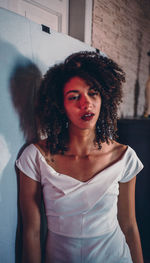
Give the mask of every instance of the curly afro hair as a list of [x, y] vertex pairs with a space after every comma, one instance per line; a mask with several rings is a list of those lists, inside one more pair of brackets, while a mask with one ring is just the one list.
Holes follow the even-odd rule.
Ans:
[[81, 78], [89, 85], [99, 92], [102, 100], [101, 111], [96, 125], [94, 142], [98, 144], [98, 148], [101, 149], [101, 143], [106, 142], [108, 143], [117, 138], [116, 132], [117, 130], [117, 114], [118, 106], [122, 100], [122, 82], [125, 82], [125, 75], [122, 69], [113, 61], [109, 58], [98, 53], [89, 51], [83, 51], [72, 54], [63, 63], [57, 64], [50, 68], [44, 76], [41, 85], [38, 96], [36, 111], [40, 130], [47, 135], [47, 146], [49, 149], [51, 154], [61, 153], [62, 154], [68, 150], [69, 138], [68, 128], [66, 124], [68, 120], [64, 110], [63, 95], [63, 89], [65, 84], [73, 77], [77, 76]]

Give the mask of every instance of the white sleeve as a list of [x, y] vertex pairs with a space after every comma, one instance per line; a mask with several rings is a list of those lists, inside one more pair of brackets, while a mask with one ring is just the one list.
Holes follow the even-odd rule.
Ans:
[[34, 145], [32, 144], [30, 144], [30, 145], [26, 147], [24, 151], [23, 151], [21, 155], [16, 161], [16, 165], [19, 169], [20, 170], [26, 175], [34, 180], [39, 182], [41, 181], [39, 165], [39, 156], [38, 151]]
[[120, 182], [124, 183], [129, 181], [135, 176], [143, 169], [143, 165], [139, 158], [137, 156], [134, 150], [130, 147], [130, 150], [127, 156], [125, 163], [125, 168], [121, 179]]

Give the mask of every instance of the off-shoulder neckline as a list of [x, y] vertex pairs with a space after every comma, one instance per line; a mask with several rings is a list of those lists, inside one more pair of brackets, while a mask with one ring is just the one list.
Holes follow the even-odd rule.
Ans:
[[52, 172], [56, 175], [58, 176], [59, 175], [66, 177], [68, 179], [73, 180], [81, 184], [86, 184], [90, 182], [96, 178], [96, 177], [102, 173], [103, 173], [109, 169], [110, 169], [118, 164], [123, 161], [129, 151], [132, 150], [133, 152], [133, 149], [128, 145], [126, 145], [127, 147], [121, 158], [117, 161], [110, 165], [106, 167], [102, 170], [97, 173], [92, 177], [88, 180], [86, 181], [82, 181], [70, 176], [70, 175], [65, 174], [57, 172], [50, 164], [48, 164], [44, 156], [38, 148], [39, 147], [37, 147], [33, 144], [30, 145], [33, 146], [36, 151], [40, 154], [40, 156], [46, 165], [51, 171]]

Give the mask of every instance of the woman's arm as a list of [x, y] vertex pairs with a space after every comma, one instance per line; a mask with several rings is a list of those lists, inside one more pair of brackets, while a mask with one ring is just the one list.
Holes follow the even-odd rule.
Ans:
[[144, 263], [143, 258], [141, 245], [139, 233], [136, 220], [135, 211], [135, 186], [136, 178], [135, 176], [132, 180], [126, 183], [120, 183], [119, 195], [118, 202], [118, 219], [122, 230], [125, 235], [128, 246], [129, 246], [133, 262], [136, 263]]
[[40, 237], [40, 221], [41, 217], [40, 213], [41, 205], [41, 186], [39, 182], [33, 180], [27, 176], [25, 175], [20, 171], [20, 193], [19, 195], [21, 212], [22, 216], [23, 226], [23, 250], [22, 263], [41, 263], [41, 256]]

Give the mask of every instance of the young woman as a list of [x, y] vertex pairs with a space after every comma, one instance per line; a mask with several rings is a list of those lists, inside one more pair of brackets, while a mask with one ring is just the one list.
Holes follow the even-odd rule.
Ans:
[[111, 60], [94, 52], [78, 52], [67, 58], [64, 63], [56, 65], [48, 70], [42, 82], [38, 98], [37, 113], [40, 132], [46, 134], [46, 139], [30, 145], [26, 148], [16, 163], [20, 171], [20, 202], [23, 221], [23, 263], [41, 263], [40, 230], [40, 219], [41, 195], [43, 194], [48, 227], [45, 253], [46, 257], [45, 263], [62, 263], [143, 263], [142, 252], [135, 214], [135, 188], [136, 174], [140, 172], [143, 166], [133, 149], [128, 146], [116, 143], [116, 133], [117, 109], [122, 97], [122, 84], [125, 80], [123, 71]]

